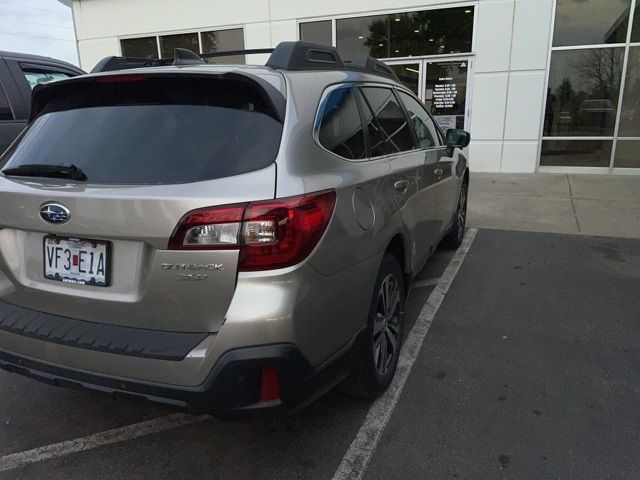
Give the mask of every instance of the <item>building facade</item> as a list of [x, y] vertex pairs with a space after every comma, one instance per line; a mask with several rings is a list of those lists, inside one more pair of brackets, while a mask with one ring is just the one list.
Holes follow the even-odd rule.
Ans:
[[[370, 55], [391, 64], [401, 80], [429, 107], [443, 128], [463, 128], [471, 132], [470, 159], [471, 170], [493, 172], [573, 172], [619, 174], [640, 173], [640, 155], [635, 150], [640, 144], [640, 0], [326, 0], [318, 3], [289, 0], [246, 0], [238, 2], [205, 0], [60, 0], [72, 8], [82, 68], [90, 69], [105, 55], [171, 57], [175, 46], [201, 52], [267, 48], [287, 40], [304, 40], [336, 46], [342, 57], [348, 60]], [[268, 55], [242, 55], [224, 58], [226, 63], [264, 63]]]

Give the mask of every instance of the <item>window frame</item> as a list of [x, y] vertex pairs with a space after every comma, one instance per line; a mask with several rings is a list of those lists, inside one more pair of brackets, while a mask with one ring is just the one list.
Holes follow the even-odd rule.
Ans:
[[119, 52], [120, 56], [123, 56], [122, 45], [122, 41], [126, 40], [142, 38], [155, 38], [158, 59], [162, 59], [160, 43], [160, 37], [162, 36], [184, 34], [190, 34], [194, 33], [197, 35], [199, 47], [199, 53], [206, 53], [202, 51], [202, 38], [201, 34], [216, 31], [220, 31], [242, 29], [243, 41], [246, 50], [247, 43], [246, 28], [246, 24], [235, 24], [233, 25], [226, 25], [222, 27], [216, 26], [210, 26], [193, 29], [166, 31], [162, 31], [144, 34], [128, 35], [117, 36]]
[[51, 66], [43, 64], [37, 64], [26, 62], [17, 62], [20, 70], [28, 84], [30, 85], [26, 78], [26, 74], [25, 70], [34, 70], [43, 71], [62, 74], [66, 76], [68, 80], [79, 75], [70, 71], [66, 69], [55, 66]]
[[424, 58], [445, 59], [450, 57], [469, 56], [475, 56], [477, 41], [479, 16], [478, 11], [479, 5], [477, 0], [466, 1], [462, 0], [458, 2], [444, 3], [421, 8], [417, 6], [401, 8], [391, 8], [379, 10], [355, 13], [350, 13], [335, 15], [326, 15], [311, 17], [300, 17], [296, 21], [297, 40], [301, 40], [299, 24], [303, 23], [327, 20], [332, 21], [332, 46], [336, 46], [336, 20], [370, 16], [375, 14], [388, 15], [418, 12], [465, 7], [474, 8], [474, 15], [471, 48], [472, 51], [458, 54], [418, 55], [402, 57], [379, 58], [378, 60], [385, 61], [401, 61], [406, 60], [410, 61], [419, 58]]
[[4, 119], [0, 118], [0, 124], [15, 123], [17, 119], [12, 102], [6, 90], [3, 85], [2, 78], [0, 78], [0, 96], [4, 96], [6, 100], [10, 113], [12, 117], [11, 119]]
[[[345, 82], [331, 85], [326, 88], [321, 96], [314, 118], [312, 136], [315, 143], [325, 151], [342, 160], [355, 163], [364, 162], [370, 160], [369, 139], [368, 134], [365, 127], [360, 94], [353, 82]], [[322, 121], [328, 100], [332, 93], [344, 89], [349, 89], [354, 96], [358, 113], [358, 116], [363, 133], [365, 147], [366, 157], [359, 159], [352, 159], [341, 156], [330, 150], [323, 145], [320, 140], [320, 130], [322, 125]]]
[[[557, 51], [597, 49], [606, 48], [623, 48], [624, 52], [621, 76], [620, 93], [616, 107], [617, 111], [615, 121], [613, 134], [609, 136], [545, 136], [545, 123], [546, 99], [542, 102], [540, 116], [536, 165], [535, 171], [539, 173], [562, 173], [625, 174], [640, 174], [640, 168], [635, 169], [620, 167], [616, 167], [615, 162], [618, 141], [637, 140], [640, 147], [640, 138], [626, 137], [619, 136], [622, 108], [626, 83], [630, 49], [634, 47], [640, 47], [640, 42], [632, 42], [633, 25], [637, 14], [636, 10], [640, 5], [640, 0], [630, 0], [630, 15], [628, 20], [626, 41], [621, 43], [553, 46], [554, 35], [557, 21], [557, 2], [553, 1], [551, 16], [551, 23], [549, 33], [544, 85], [546, 93], [549, 85], [551, 70], [551, 60], [553, 53]], [[544, 141], [554, 141], [555, 140], [578, 141], [601, 140], [613, 141], [613, 147], [611, 153], [609, 167], [569, 166], [546, 166], [541, 164]]]
[[[312, 133], [312, 138], [314, 143], [323, 150], [331, 155], [344, 161], [355, 163], [365, 162], [370, 160], [370, 141], [364, 120], [362, 101], [361, 95], [357, 88], [356, 82], [342, 82], [327, 86], [323, 92], [318, 103], [314, 117]], [[334, 91], [347, 88], [350, 89], [355, 98], [361, 126], [363, 128], [366, 153], [366, 157], [361, 159], [350, 159], [339, 155], [331, 151], [321, 144], [320, 139], [320, 130], [323, 116], [327, 101], [330, 96]]]

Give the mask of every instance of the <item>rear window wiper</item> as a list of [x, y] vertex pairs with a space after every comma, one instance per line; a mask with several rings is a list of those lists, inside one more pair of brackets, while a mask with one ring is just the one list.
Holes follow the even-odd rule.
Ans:
[[9, 176], [21, 176], [42, 177], [68, 179], [72, 180], [83, 181], [87, 181], [87, 176], [80, 168], [73, 164], [69, 165], [30, 164], [26, 164], [15, 167], [12, 167], [2, 170], [2, 174]]

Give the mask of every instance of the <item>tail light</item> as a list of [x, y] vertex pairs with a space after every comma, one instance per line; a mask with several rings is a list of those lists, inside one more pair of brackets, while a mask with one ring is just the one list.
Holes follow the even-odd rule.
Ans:
[[305, 259], [313, 250], [325, 231], [333, 212], [336, 199], [335, 190], [287, 198], [199, 209], [189, 212], [180, 222], [172, 234], [168, 248], [178, 250], [209, 250], [240, 249], [238, 271], [250, 271], [276, 269], [294, 265]]

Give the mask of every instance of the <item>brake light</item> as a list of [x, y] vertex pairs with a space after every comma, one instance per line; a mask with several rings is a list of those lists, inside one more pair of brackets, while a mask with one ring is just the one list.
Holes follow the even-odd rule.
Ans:
[[146, 77], [142, 74], [118, 74], [116, 75], [110, 75], [98, 76], [94, 77], [95, 81], [99, 83], [120, 83], [140, 81], [144, 80]]
[[174, 231], [169, 242], [169, 249], [194, 249], [201, 250], [240, 249], [238, 271], [252, 271], [276, 269], [294, 265], [305, 259], [313, 250], [321, 238], [332, 216], [336, 199], [335, 190], [287, 198], [201, 209], [190, 212], [182, 219]]

